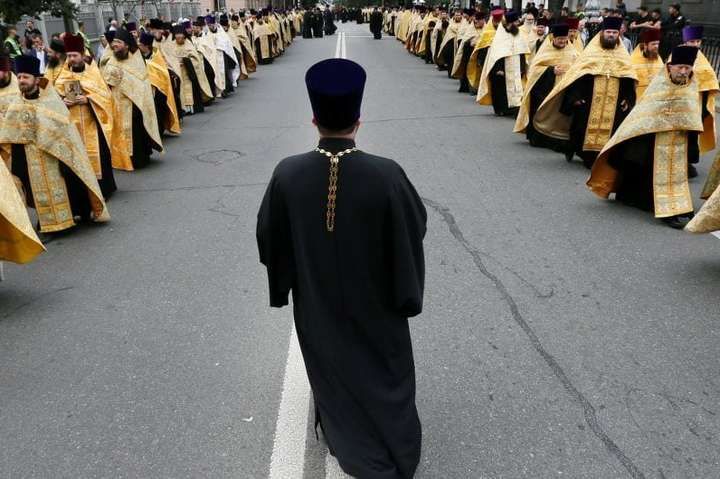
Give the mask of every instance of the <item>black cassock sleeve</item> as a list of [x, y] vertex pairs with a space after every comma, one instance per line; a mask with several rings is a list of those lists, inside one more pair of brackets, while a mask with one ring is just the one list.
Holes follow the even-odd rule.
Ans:
[[391, 255], [389, 267], [391, 268], [393, 291], [394, 307], [399, 314], [405, 317], [412, 317], [421, 313], [423, 301], [425, 268], [424, 260], [423, 241], [426, 231], [427, 214], [424, 206], [417, 192], [403, 171], [395, 184], [390, 198], [388, 251]]
[[256, 234], [260, 258], [260, 262], [266, 266], [269, 280], [270, 306], [275, 307], [281, 307], [288, 304], [288, 295], [295, 282], [295, 265], [290, 228], [289, 216], [283, 194], [277, 179], [274, 174], [266, 191], [258, 214]]
[[[560, 112], [570, 117], [576, 110], [588, 108], [588, 102], [591, 100], [593, 91], [593, 79], [592, 75], [585, 75], [577, 80], [571, 85], [567, 89], [564, 95], [560, 108]], [[585, 100], [586, 105], [576, 106], [575, 103], [582, 100]]]

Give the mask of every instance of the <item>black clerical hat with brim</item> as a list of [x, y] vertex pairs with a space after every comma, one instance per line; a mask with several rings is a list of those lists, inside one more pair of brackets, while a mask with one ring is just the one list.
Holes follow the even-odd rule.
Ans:
[[699, 49], [695, 47], [691, 46], [677, 46], [672, 49], [671, 58], [668, 63], [671, 65], [694, 65]]
[[313, 65], [306, 73], [305, 80], [315, 120], [319, 126], [331, 130], [337, 131], [349, 128], [359, 120], [366, 77], [366, 72], [358, 63], [345, 59], [327, 59]]
[[37, 77], [41, 77], [40, 68], [40, 60], [33, 56], [24, 55], [20, 55], [15, 58], [15, 65], [17, 74], [29, 74]]
[[569, 26], [566, 24], [555, 24], [550, 27], [551, 32], [555, 38], [560, 37], [567, 37], [569, 34]]
[[622, 23], [622, 18], [618, 17], [607, 17], [603, 19], [602, 26], [602, 30], [620, 30]]

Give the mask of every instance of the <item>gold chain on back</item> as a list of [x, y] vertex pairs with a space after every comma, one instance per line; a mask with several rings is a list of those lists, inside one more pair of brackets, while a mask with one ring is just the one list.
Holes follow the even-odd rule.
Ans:
[[332, 153], [320, 148], [316, 148], [315, 151], [324, 155], [329, 158], [330, 162], [329, 177], [328, 196], [326, 214], [326, 227], [328, 232], [333, 232], [335, 225], [335, 216], [337, 193], [337, 186], [339, 170], [339, 162], [340, 158], [349, 153], [357, 151], [357, 148], [352, 148], [333, 154]]

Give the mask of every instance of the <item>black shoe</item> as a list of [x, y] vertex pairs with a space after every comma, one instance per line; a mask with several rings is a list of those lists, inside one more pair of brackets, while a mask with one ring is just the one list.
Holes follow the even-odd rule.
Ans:
[[674, 229], [684, 229], [689, 222], [692, 216], [686, 215], [671, 216], [673, 217], [662, 218], [662, 221], [668, 226]]
[[584, 159], [583, 160], [583, 165], [588, 169], [592, 169], [595, 159], [593, 158], [586, 158]]
[[695, 166], [693, 165], [688, 165], [688, 178], [694, 178], [698, 176], [698, 172]]
[[564, 153], [566, 161], [567, 162], [569, 163], [573, 161], [574, 155], [574, 151], [568, 151]]

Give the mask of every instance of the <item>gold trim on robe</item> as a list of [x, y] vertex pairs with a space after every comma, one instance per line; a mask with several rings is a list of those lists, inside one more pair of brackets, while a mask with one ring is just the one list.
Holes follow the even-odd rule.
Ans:
[[164, 129], [178, 136], [181, 132], [181, 126], [173, 88], [169, 73], [169, 67], [162, 53], [158, 47], [153, 47], [153, 52], [149, 61], [145, 60], [149, 79], [152, 86], [166, 96], [166, 105], [170, 113], [169, 118], [165, 119]]
[[600, 44], [598, 35], [596, 35], [562, 78], [548, 95], [538, 109], [533, 119], [534, 127], [542, 134], [560, 140], [568, 140], [571, 121], [571, 117], [560, 113], [560, 106], [566, 89], [583, 76], [588, 75], [621, 78], [630, 78], [637, 81], [637, 76], [630, 61], [630, 55], [622, 44], [611, 50], [603, 49]]
[[[567, 69], [575, 62], [579, 55], [578, 51], [568, 45], [561, 49], [554, 47], [552, 35], [549, 35], [543, 43], [531, 62], [528, 71], [527, 82], [525, 87], [525, 91], [513, 131], [516, 133], [525, 133], [529, 121], [529, 117], [532, 89], [545, 72], [548, 67], [563, 66]], [[555, 75], [555, 85], [562, 79], [563, 75]]]
[[659, 56], [653, 60], [646, 58], [643, 54], [639, 43], [631, 55], [631, 62], [638, 78], [638, 81], [636, 91], [636, 97], [639, 99], [643, 94], [647, 87], [655, 76], [663, 69], [664, 65], [663, 61]]
[[716, 188], [708, 200], [686, 227], [685, 229], [692, 233], [707, 233], [720, 230], [720, 188]]
[[[452, 65], [444, 65], [442, 56], [442, 53], [446, 45], [451, 41], [455, 41], [465, 30], [465, 25], [461, 22], [455, 22], [454, 19], [450, 19], [450, 21], [440, 44], [439, 49], [433, 50], [433, 54], [438, 53], [434, 57], [434, 63], [437, 65], [443, 65], [451, 69]], [[443, 22], [439, 21], [437, 22], [440, 24]]]
[[247, 34], [247, 28], [243, 25], [239, 25], [231, 29], [237, 38], [242, 49], [243, 60], [247, 74], [256, 72], [257, 66], [257, 61], [254, 48], [250, 39]]
[[272, 58], [272, 53], [271, 49], [272, 43], [270, 40], [273, 35], [272, 31], [267, 24], [262, 24], [256, 23], [255, 27], [253, 31], [253, 35], [257, 41], [259, 38], [260, 52], [263, 58], [263, 59], [267, 59]]
[[[128, 59], [120, 61], [114, 55], [110, 57], [102, 71], [103, 77], [111, 90], [113, 101], [114, 128], [120, 130], [113, 135], [116, 140], [119, 134], [123, 145], [132, 145], [132, 106], [135, 105], [141, 111], [144, 129], [158, 148], [162, 151], [162, 142], [160, 136], [152, 91], [145, 63], [139, 51], [135, 53], [129, 53]], [[123, 159], [113, 158], [113, 168], [129, 171], [133, 171], [132, 161], [118, 161]]]
[[110, 217], [94, 172], [78, 132], [71, 120], [67, 108], [53, 87], [49, 85], [40, 89], [39, 99], [30, 100], [24, 99], [18, 91], [16, 96], [8, 95], [0, 95], [0, 116], [6, 121], [0, 122], [0, 145], [19, 144], [24, 145], [29, 178], [41, 232], [54, 232], [63, 230], [75, 225], [65, 181], [60, 170], [61, 163], [68, 167], [84, 184], [88, 191], [94, 222], [107, 222]]
[[466, 75], [468, 64], [463, 64], [463, 57], [465, 45], [469, 43], [474, 48], [476, 43], [481, 36], [485, 27], [478, 29], [471, 23], [464, 29], [460, 36], [459, 44], [455, 52], [451, 73], [452, 78], [457, 79], [461, 79]]
[[482, 70], [478, 68], [477, 59], [480, 50], [490, 47], [496, 34], [496, 30], [491, 20], [483, 28], [482, 34], [477, 42], [468, 62], [467, 67], [467, 77], [471, 87], [474, 90], [478, 89]]
[[[73, 81], [79, 82], [84, 94], [90, 102], [85, 105], [76, 105], [69, 108], [71, 118], [77, 127], [87, 149], [89, 158], [97, 175], [101, 175], [99, 149], [95, 151], [94, 145], [99, 142], [94, 119], [99, 123], [110, 151], [113, 163], [122, 164], [130, 161], [130, 153], [132, 149], [132, 144], [123, 141], [123, 136], [116, 131], [114, 127], [112, 94], [95, 63], [86, 64], [84, 72], [73, 72], [66, 64], [58, 76], [55, 87], [60, 96], [65, 96], [65, 88], [67, 83]], [[90, 118], [91, 114], [87, 111], [88, 107], [92, 108], [95, 118]]]
[[688, 184], [687, 171], [687, 131], [702, 131], [701, 108], [697, 95], [697, 86], [694, 79], [687, 85], [675, 85], [670, 79], [666, 70], [654, 78], [643, 96], [600, 152], [594, 164], [587, 185], [596, 194], [602, 198], [606, 198], [616, 190], [618, 172], [608, 164], [608, 157], [611, 151], [621, 143], [643, 135], [656, 134], [655, 140], [653, 178], [655, 205], [655, 216], [659, 218], [678, 215], [692, 211], [692, 201]]
[[[21, 264], [28, 263], [45, 250], [45, 249], [33, 228], [22, 196], [16, 186], [14, 179], [4, 161], [0, 161], [0, 261], [9, 261]], [[10, 88], [17, 92], [17, 82], [14, 78], [5, 89]]]
[[482, 70], [476, 98], [476, 102], [482, 105], [492, 105], [492, 99], [491, 84], [489, 76], [491, 70], [500, 59], [511, 59], [505, 62], [505, 77], [508, 107], [512, 108], [520, 106], [523, 94], [523, 86], [526, 78], [521, 74], [520, 55], [529, 55], [529, 49], [527, 40], [521, 32], [514, 36], [503, 28], [498, 29], [490, 46], [487, 57]]
[[708, 99], [706, 107], [710, 114], [704, 120], [704, 130], [699, 136], [699, 145], [701, 154], [711, 151], [716, 148], [716, 140], [715, 109], [716, 97], [720, 90], [717, 75], [713, 67], [703, 53], [699, 50], [693, 69], [694, 75], [698, 84], [698, 90], [701, 92], [708, 92]]
[[162, 43], [161, 46], [166, 60], [173, 70], [177, 72], [181, 79], [181, 85], [180, 98], [183, 107], [188, 108], [193, 107], [195, 100], [193, 94], [193, 87], [191, 78], [186, 69], [186, 67], [182, 60], [187, 57], [191, 63], [201, 91], [203, 103], [212, 100], [214, 96], [209, 82], [205, 72], [202, 54], [196, 48], [190, 40], [186, 39], [182, 45], [177, 44], [175, 41]]

